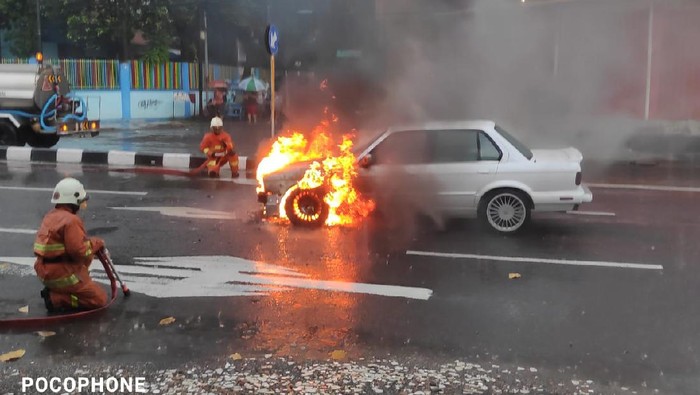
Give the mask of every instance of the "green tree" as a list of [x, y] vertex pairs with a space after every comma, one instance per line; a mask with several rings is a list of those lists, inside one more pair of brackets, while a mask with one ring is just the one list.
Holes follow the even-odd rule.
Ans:
[[39, 50], [38, 43], [36, 21], [36, 0], [0, 0], [0, 28], [6, 32], [6, 39], [10, 45], [10, 51], [19, 57], [29, 57]]
[[66, 21], [67, 34], [68, 38], [89, 48], [108, 48], [117, 52], [119, 59], [126, 60], [131, 59], [130, 42], [138, 30], [143, 31], [146, 39], [153, 43], [155, 47], [167, 46], [170, 35], [171, 20], [168, 11], [168, 0], [58, 0], [51, 3], [51, 14]]

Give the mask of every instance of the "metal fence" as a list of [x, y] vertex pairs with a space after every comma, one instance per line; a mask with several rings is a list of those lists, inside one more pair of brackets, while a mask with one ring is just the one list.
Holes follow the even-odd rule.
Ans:
[[[183, 90], [187, 85], [191, 91], [199, 90], [199, 78], [198, 65], [194, 63], [173, 62], [159, 63], [149, 63], [138, 60], [128, 62], [131, 68], [131, 88], [137, 90]], [[112, 90], [120, 90], [119, 71], [120, 63], [116, 60], [86, 59], [45, 59], [43, 63], [60, 66], [73, 89]], [[229, 80], [234, 81], [239, 79], [239, 68], [235, 66], [209, 64], [209, 80]], [[31, 59], [21, 58], [0, 58], [0, 64], [24, 64], [29, 63]]]

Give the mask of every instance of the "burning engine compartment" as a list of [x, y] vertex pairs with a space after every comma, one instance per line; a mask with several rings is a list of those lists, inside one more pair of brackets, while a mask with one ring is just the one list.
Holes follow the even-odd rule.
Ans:
[[269, 152], [259, 163], [256, 174], [258, 185], [256, 189], [259, 202], [264, 203], [264, 217], [290, 221], [294, 225], [313, 227], [342, 225], [347, 226], [355, 225], [370, 214], [375, 208], [374, 201], [362, 195], [356, 187], [358, 176], [358, 163], [352, 150], [354, 134], [344, 134], [336, 138], [330, 130], [330, 122], [324, 121], [312, 131], [308, 137], [299, 131], [289, 132], [277, 138]]

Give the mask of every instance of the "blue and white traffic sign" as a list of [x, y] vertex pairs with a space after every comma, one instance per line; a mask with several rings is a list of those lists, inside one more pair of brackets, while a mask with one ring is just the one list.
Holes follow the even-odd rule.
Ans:
[[268, 25], [267, 30], [266, 45], [268, 52], [272, 55], [276, 55], [278, 51], [279, 47], [279, 43], [278, 38], [279, 40], [278, 32], [277, 28], [273, 25]]

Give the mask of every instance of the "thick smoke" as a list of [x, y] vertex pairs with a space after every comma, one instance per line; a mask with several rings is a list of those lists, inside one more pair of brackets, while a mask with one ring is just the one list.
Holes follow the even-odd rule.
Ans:
[[[632, 0], [609, 1], [589, 0], [547, 1], [482, 0], [470, 2], [392, 2], [378, 16], [384, 25], [383, 40], [388, 43], [387, 68], [390, 72], [385, 81], [386, 98], [381, 109], [365, 124], [376, 125], [451, 119], [493, 119], [507, 127], [531, 146], [545, 148], [574, 145], [583, 151], [586, 158], [601, 160], [618, 160], [627, 139], [642, 128], [658, 127], [658, 123], [644, 122], [649, 2]], [[686, 2], [670, 1], [662, 5], [682, 7]], [[664, 42], [666, 48], [674, 43]]]

